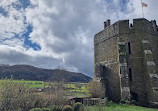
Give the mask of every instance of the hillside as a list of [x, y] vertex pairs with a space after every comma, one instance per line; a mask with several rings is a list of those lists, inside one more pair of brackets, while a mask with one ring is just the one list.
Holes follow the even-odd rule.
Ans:
[[0, 79], [5, 78], [10, 78], [11, 76], [11, 74], [14, 78], [15, 79], [33, 80], [40, 81], [57, 81], [74, 82], [83, 82], [85, 83], [90, 81], [91, 79], [91, 78], [81, 73], [69, 72], [70, 71], [55, 69], [56, 70], [44, 69], [35, 67], [27, 65], [15, 65], [11, 66], [0, 66]]

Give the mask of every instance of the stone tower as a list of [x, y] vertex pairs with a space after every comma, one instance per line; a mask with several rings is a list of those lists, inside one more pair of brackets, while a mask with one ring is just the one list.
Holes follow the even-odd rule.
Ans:
[[118, 102], [122, 99], [125, 100], [129, 100], [133, 99], [145, 106], [146, 106], [150, 103], [152, 104], [158, 102], [158, 27], [155, 20], [153, 21], [149, 21], [143, 18], [139, 19], [134, 19], [132, 24], [129, 24], [129, 20], [122, 20], [110, 25], [110, 20], [104, 21], [104, 30], [95, 35], [94, 40], [94, 50], [95, 62], [94, 60], [95, 70], [94, 79], [101, 81], [104, 86], [105, 86], [106, 92], [105, 92], [108, 99], [113, 101]]

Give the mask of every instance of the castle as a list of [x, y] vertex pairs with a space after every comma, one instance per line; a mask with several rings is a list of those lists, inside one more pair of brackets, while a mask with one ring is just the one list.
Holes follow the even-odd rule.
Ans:
[[143, 18], [138, 19], [133, 19], [133, 23], [129, 24], [129, 20], [121, 20], [111, 25], [109, 19], [104, 24], [104, 30], [95, 35], [94, 40], [94, 68], [95, 66], [94, 75], [94, 79], [99, 80], [104, 85], [106, 90], [105, 92], [108, 99], [113, 101], [118, 102], [122, 99], [123, 100], [135, 100], [144, 106], [155, 103], [158, 103], [158, 27], [155, 20], [149, 21]]

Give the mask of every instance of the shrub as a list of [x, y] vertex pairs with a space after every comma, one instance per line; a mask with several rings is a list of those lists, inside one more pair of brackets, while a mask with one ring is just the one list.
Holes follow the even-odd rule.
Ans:
[[62, 111], [62, 108], [56, 105], [51, 106], [50, 109], [49, 107], [50, 111]]
[[120, 102], [120, 103], [125, 104], [126, 103], [125, 100], [121, 99]]
[[73, 111], [73, 108], [69, 105], [65, 105], [62, 110], [63, 111]]
[[84, 111], [84, 107], [82, 103], [78, 102], [73, 105], [73, 110], [76, 111]]
[[28, 111], [43, 111], [39, 108], [34, 108], [30, 110]]
[[136, 101], [135, 100], [131, 100], [130, 103], [131, 104], [136, 104]]

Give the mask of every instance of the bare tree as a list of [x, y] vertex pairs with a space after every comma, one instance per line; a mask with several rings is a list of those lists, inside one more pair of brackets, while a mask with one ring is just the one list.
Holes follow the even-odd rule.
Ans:
[[49, 103], [56, 105], [61, 105], [59, 106], [64, 105], [65, 105], [66, 101], [67, 101], [66, 97], [68, 92], [66, 87], [65, 86], [63, 82], [55, 82], [51, 83], [51, 81], [48, 85], [48, 87], [45, 92], [47, 95], [49, 100], [50, 97], [52, 101]]
[[105, 97], [105, 88], [104, 87], [100, 82], [96, 81], [92, 80], [94, 81], [90, 81], [90, 84], [89, 82], [87, 88], [92, 97], [99, 98]]

